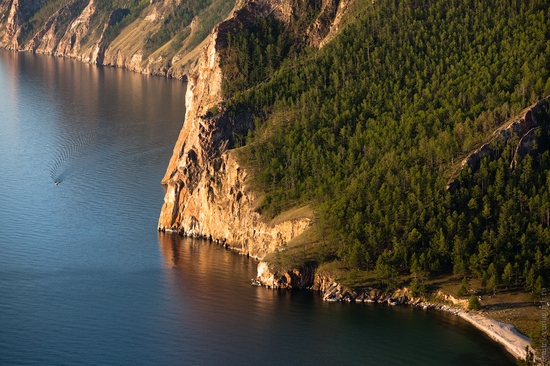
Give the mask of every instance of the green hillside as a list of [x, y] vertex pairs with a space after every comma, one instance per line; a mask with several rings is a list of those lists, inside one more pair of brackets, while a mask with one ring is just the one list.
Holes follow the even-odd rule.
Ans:
[[315, 233], [301, 259], [319, 264], [337, 260], [350, 269], [374, 270], [380, 282], [389, 287], [397, 286], [399, 275], [414, 275], [413, 287], [422, 290], [425, 279], [438, 274], [461, 274], [482, 278], [485, 286], [495, 289], [517, 285], [537, 294], [550, 276], [550, 155], [546, 145], [548, 128], [539, 131], [540, 146], [510, 169], [518, 137], [496, 148], [498, 159], [485, 159], [477, 172], [467, 169], [459, 174], [460, 188], [450, 191], [445, 186], [461, 160], [490, 137], [491, 133], [519, 112], [550, 93], [550, 54], [549, 3], [541, 0], [508, 1], [384, 0], [357, 3], [357, 15], [334, 40], [318, 51], [301, 44], [297, 31], [285, 29], [276, 21], [257, 20], [253, 27], [232, 32], [222, 65], [230, 77], [225, 89], [229, 114], [254, 113], [257, 127], [242, 139], [246, 147], [239, 149], [241, 161], [254, 173], [253, 188], [265, 196], [259, 211], [271, 218], [293, 207], [309, 204], [316, 211]]

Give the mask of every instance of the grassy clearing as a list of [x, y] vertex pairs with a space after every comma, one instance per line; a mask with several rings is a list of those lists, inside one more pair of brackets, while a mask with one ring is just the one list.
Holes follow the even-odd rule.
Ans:
[[279, 250], [266, 256], [264, 260], [272, 264], [276, 270], [283, 271], [295, 268], [300, 268], [307, 264], [318, 262], [318, 256], [319, 248], [322, 244], [314, 228], [310, 228], [296, 237]]
[[314, 218], [314, 212], [312, 208], [308, 205], [303, 205], [305, 206], [296, 207], [281, 213], [275, 217], [270, 221], [270, 225], [276, 225], [285, 221], [289, 221], [297, 219], [307, 218], [312, 219]]

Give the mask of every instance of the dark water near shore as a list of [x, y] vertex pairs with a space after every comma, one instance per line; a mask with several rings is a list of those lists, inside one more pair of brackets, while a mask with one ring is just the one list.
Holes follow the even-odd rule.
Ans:
[[34, 364], [57, 365], [86, 364], [145, 365], [257, 365], [310, 364], [367, 365], [505, 365], [514, 363], [505, 350], [456, 316], [410, 308], [355, 304], [326, 304], [315, 293], [275, 291], [250, 286], [250, 279], [255, 276], [256, 262], [210, 243], [156, 233], [156, 224], [164, 193], [160, 183], [183, 120], [185, 87], [183, 83], [43, 56], [0, 52], [0, 365]]

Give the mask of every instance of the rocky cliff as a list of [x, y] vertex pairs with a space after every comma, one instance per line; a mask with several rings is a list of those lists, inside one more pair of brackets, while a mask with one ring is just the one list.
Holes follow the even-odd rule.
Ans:
[[210, 31], [204, 28], [217, 21], [223, 20], [234, 6], [235, 2], [214, 2], [202, 8], [185, 3], [180, 0], [141, 1], [61, 0], [48, 1], [40, 0], [27, 1], [13, 0], [0, 0], [0, 47], [6, 49], [39, 53], [73, 58], [88, 63], [126, 68], [141, 73], [159, 75], [183, 79], [198, 54], [197, 47]]
[[[483, 158], [488, 157], [495, 157], [496, 155], [505, 144], [510, 142], [514, 138], [518, 139], [514, 143], [514, 156], [510, 169], [515, 166], [517, 159], [537, 151], [537, 146], [542, 142], [545, 137], [542, 133], [542, 129], [547, 129], [549, 123], [550, 101], [550, 96], [533, 105], [522, 112], [519, 117], [512, 119], [493, 133], [491, 140], [467, 156], [462, 162], [458, 171], [468, 167], [474, 171], [478, 169]], [[457, 174], [455, 173], [448, 183], [447, 188], [451, 190], [457, 189], [459, 185], [455, 178]]]
[[[310, 217], [297, 217], [274, 223], [265, 222], [255, 209], [261, 200], [247, 185], [249, 174], [245, 168], [238, 163], [235, 152], [231, 149], [234, 145], [233, 137], [235, 133], [245, 133], [253, 124], [245, 115], [229, 116], [225, 111], [222, 89], [223, 73], [220, 64], [220, 50], [227, 45], [228, 32], [241, 26], [245, 27], [258, 17], [273, 17], [287, 25], [291, 24], [300, 10], [298, 1], [258, 0], [248, 2], [228, 19], [215, 27], [204, 48], [194, 71], [189, 74], [186, 98], [186, 117], [165, 176], [162, 182], [167, 190], [158, 225], [159, 230], [177, 232], [182, 235], [208, 238], [220, 242], [245, 254], [260, 258], [282, 246], [304, 231], [310, 225]], [[323, 1], [321, 9], [303, 37], [306, 43], [317, 45], [327, 36], [337, 13], [339, 1]], [[329, 24], [323, 27], [315, 25], [321, 19], [329, 19]]]

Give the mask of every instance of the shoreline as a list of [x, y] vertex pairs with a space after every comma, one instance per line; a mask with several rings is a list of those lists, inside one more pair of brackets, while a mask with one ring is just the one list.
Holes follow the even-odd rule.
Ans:
[[465, 300], [457, 300], [450, 295], [446, 295], [439, 291], [436, 296], [452, 303], [454, 305], [449, 305], [437, 302], [430, 302], [417, 298], [404, 301], [398, 298], [383, 296], [378, 301], [374, 300], [363, 300], [366, 302], [387, 303], [389, 305], [407, 305], [421, 308], [426, 311], [431, 310], [436, 310], [452, 314], [458, 316], [471, 324], [494, 341], [501, 345], [516, 359], [524, 359], [526, 356], [526, 346], [534, 353], [536, 352], [531, 346], [530, 338], [520, 333], [513, 324], [507, 323], [491, 318], [476, 311], [466, 310], [460, 304]]
[[[456, 315], [467, 321], [490, 338], [501, 345], [515, 358], [525, 358], [525, 351], [526, 345], [534, 352], [530, 344], [530, 339], [526, 336], [518, 332], [514, 325], [496, 320], [475, 312], [465, 310], [447, 305], [419, 301], [403, 303], [402, 304], [425, 308], [426, 311], [432, 309], [442, 311]], [[75, 60], [96, 67], [112, 67], [131, 72], [149, 76], [159, 77], [187, 82], [187, 75], [183, 73], [182, 77], [175, 77], [168, 73], [162, 74], [151, 72], [147, 73], [142, 71], [129, 68], [124, 65], [107, 65], [90, 63], [77, 58], [66, 55], [56, 55], [45, 53], [30, 52], [25, 50], [15, 50], [0, 48], [4, 51], [22, 53], [29, 53], [46, 56]], [[395, 305], [399, 303], [391, 302], [388, 297], [388, 305]], [[364, 302], [378, 302], [367, 300]], [[175, 231], [170, 234], [179, 234]], [[324, 300], [327, 301], [335, 301], [333, 300]], [[254, 259], [260, 260], [258, 257]], [[339, 301], [347, 301], [343, 299]]]
[[[376, 301], [368, 300], [364, 302], [388, 303], [390, 306], [399, 304], [419, 307], [425, 310], [436, 310], [452, 314], [458, 316], [471, 324], [494, 341], [501, 345], [516, 359], [524, 359], [526, 356], [526, 346], [535, 354], [535, 350], [531, 347], [530, 338], [520, 333], [513, 324], [503, 322], [486, 316], [479, 312], [466, 310], [458, 305], [455, 299], [447, 295], [447, 296], [454, 305], [450, 305], [434, 302], [423, 301], [420, 299], [413, 299], [404, 302], [390, 297], [386, 298], [384, 296], [382, 301]], [[443, 293], [438, 293], [439, 297]]]
[[448, 305], [418, 301], [409, 303], [409, 305], [421, 307], [425, 310], [431, 309], [449, 313], [458, 316], [471, 324], [490, 338], [501, 345], [516, 359], [520, 358], [524, 359], [526, 355], [525, 348], [528, 347], [534, 354], [534, 349], [531, 348], [530, 338], [520, 333], [513, 324], [507, 323], [488, 317], [477, 311], [472, 311]]
[[491, 339], [504, 347], [507, 352], [516, 359], [526, 359], [526, 346], [534, 353], [530, 338], [520, 333], [513, 324], [503, 322], [488, 316], [482, 312], [467, 310], [468, 300], [458, 299], [439, 290], [428, 297], [411, 297], [407, 288], [402, 288], [390, 293], [380, 293], [375, 289], [368, 287], [361, 288], [357, 292], [346, 289], [327, 274], [322, 279], [319, 275], [312, 276], [309, 286], [297, 286], [302, 282], [293, 277], [300, 277], [299, 274], [289, 271], [278, 280], [269, 270], [267, 264], [258, 270], [258, 276], [252, 280], [252, 285], [275, 289], [292, 288], [298, 288], [320, 292], [324, 302], [349, 302], [386, 304], [390, 306], [404, 305], [416, 307], [426, 311], [433, 310], [445, 312], [459, 317], [468, 322]]
[[458, 311], [456, 315], [467, 321], [486, 334], [492, 339], [498, 343], [504, 346], [506, 350], [516, 358], [524, 359], [526, 356], [525, 348], [528, 347], [534, 352], [530, 344], [530, 339], [518, 332], [516, 328], [511, 324], [502, 322], [495, 319], [489, 318], [481, 314], [464, 311]]
[[[501, 345], [516, 359], [524, 359], [526, 356], [526, 346], [535, 354], [535, 350], [531, 347], [530, 338], [520, 333], [513, 324], [503, 322], [486, 316], [479, 312], [467, 310], [458, 306], [452, 301], [455, 305], [449, 305], [436, 302], [430, 302], [422, 300], [418, 298], [407, 300], [382, 295], [377, 299], [368, 299], [356, 301], [357, 302], [385, 304], [390, 306], [401, 305], [411, 306], [420, 308], [426, 311], [432, 310], [445, 312], [460, 317], [471, 324], [494, 341]], [[339, 302], [352, 302], [350, 298], [339, 300]], [[334, 302], [338, 300], [328, 300], [325, 297], [323, 301]]]
[[59, 58], [61, 59], [77, 61], [81, 63], [96, 67], [114, 68], [146, 76], [159, 77], [171, 80], [176, 80], [187, 84], [188, 80], [189, 68], [184, 67], [180, 69], [180, 73], [168, 72], [170, 71], [162, 72], [158, 70], [152, 70], [144, 68], [140, 69], [130, 67], [124, 64], [106, 64], [83, 60], [81, 57], [62, 54], [55, 54], [47, 52], [38, 52], [30, 50], [0, 47], [0, 51], [37, 55], [41, 56]]

